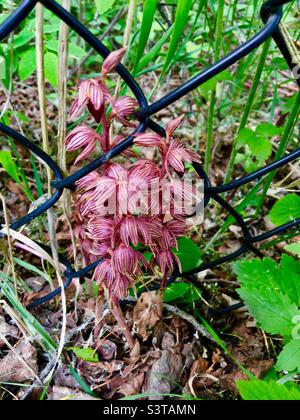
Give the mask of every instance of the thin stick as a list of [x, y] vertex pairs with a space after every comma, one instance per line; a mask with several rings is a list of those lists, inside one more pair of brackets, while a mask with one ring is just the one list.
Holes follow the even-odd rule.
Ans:
[[12, 239], [10, 234], [9, 225], [9, 218], [5, 198], [0, 192], [0, 198], [2, 202], [3, 210], [4, 214], [5, 226], [7, 230], [8, 251], [9, 262], [12, 272], [14, 283], [15, 292], [16, 296], [18, 296], [17, 291], [17, 280], [15, 268], [13, 253]]
[[[44, 35], [43, 37], [44, 29], [44, 6], [37, 2], [36, 9], [36, 56], [37, 80], [41, 125], [43, 150], [48, 154], [50, 153], [46, 107], [45, 79], [44, 66]], [[56, 238], [54, 215], [52, 209], [47, 211], [48, 229], [52, 253], [56, 270], [60, 276], [60, 267], [58, 253], [58, 246]], [[47, 174], [47, 192], [49, 198], [52, 194], [51, 187], [51, 181], [52, 175], [48, 164], [46, 168]]]

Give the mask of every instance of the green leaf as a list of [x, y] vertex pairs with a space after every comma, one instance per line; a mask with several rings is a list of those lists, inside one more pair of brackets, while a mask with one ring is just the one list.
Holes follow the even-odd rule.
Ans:
[[82, 348], [74, 346], [75, 347], [69, 347], [65, 349], [70, 350], [72, 350], [74, 353], [78, 358], [87, 362], [99, 362], [99, 360], [98, 356], [93, 348]]
[[182, 271], [187, 271], [196, 267], [200, 265], [201, 259], [202, 254], [200, 249], [191, 238], [183, 237], [178, 239], [178, 250], [173, 250], [174, 254], [176, 254], [180, 260], [181, 264]]
[[173, 301], [184, 296], [190, 289], [191, 285], [190, 285], [186, 283], [177, 283], [175, 282], [166, 288], [164, 292], [164, 301], [167, 302]]
[[263, 288], [266, 289], [270, 289], [288, 296], [292, 302], [299, 306], [300, 304], [300, 284], [299, 280], [300, 274], [300, 263], [288, 255], [283, 255], [280, 266], [273, 259], [265, 258], [262, 260], [256, 259], [239, 261], [233, 264], [233, 268], [243, 289], [252, 290]]
[[299, 258], [300, 256], [300, 242], [296, 242], [298, 243], [290, 244], [284, 247], [284, 249], [298, 256]]
[[95, 394], [81, 377], [74, 368], [70, 365], [68, 367], [72, 375], [76, 380], [80, 386], [83, 391], [89, 395], [90, 395], [93, 397], [97, 398], [97, 396]]
[[143, 10], [144, 8], [143, 14], [140, 34], [138, 44], [136, 57], [135, 64], [135, 69], [139, 62], [139, 61], [143, 54], [149, 38], [152, 26], [154, 20], [155, 12], [157, 8], [158, 0], [145, 0]]
[[11, 153], [8, 151], [0, 151], [0, 164], [5, 170], [13, 180], [21, 186], [22, 186], [22, 184], [18, 174], [18, 168], [12, 157]]
[[30, 41], [35, 38], [35, 34], [34, 32], [30, 32], [26, 30], [24, 30], [14, 37], [14, 48], [17, 49], [24, 46], [25, 45], [27, 46]]
[[96, 4], [96, 7], [99, 14], [102, 15], [107, 12], [107, 11], [111, 9], [115, 2], [115, 0], [95, 0]]
[[58, 56], [55, 54], [51, 52], [47, 52], [44, 59], [45, 61], [45, 76], [48, 81], [55, 87], [59, 86], [58, 85]]
[[211, 90], [215, 89], [218, 82], [221, 81], [225, 81], [232, 80], [232, 75], [229, 70], [225, 70], [223, 71], [209, 80], [200, 86], [202, 87], [198, 88], [202, 91], [208, 92]]
[[166, 32], [150, 50], [145, 56], [141, 57], [140, 61], [137, 66], [135, 70], [135, 74], [139, 71], [145, 69], [147, 65], [155, 59], [161, 52], [162, 47], [168, 39], [173, 31], [174, 25], [172, 25]]
[[264, 258], [263, 260], [257, 259], [247, 260], [243, 260], [236, 262], [232, 264], [234, 270], [243, 289], [249, 290], [263, 288], [278, 288], [279, 281], [278, 280], [279, 272], [278, 267], [275, 261], [268, 258]]
[[31, 48], [22, 54], [21, 57], [19, 65], [19, 76], [22, 81], [26, 80], [26, 79], [32, 75], [36, 68], [36, 54], [35, 49]]
[[167, 56], [162, 73], [165, 73], [179, 45], [185, 27], [188, 22], [189, 13], [192, 7], [193, 1], [191, 0], [178, 0], [177, 5], [174, 25], [174, 29], [172, 35], [170, 44]]
[[236, 384], [239, 391], [241, 395], [244, 400], [300, 400], [300, 393], [299, 389], [295, 386], [282, 385], [275, 382], [274, 381], [266, 382], [262, 380], [254, 379], [248, 381], [237, 381]]
[[[252, 290], [248, 290], [242, 288], [237, 291], [249, 309], [251, 314], [259, 324], [262, 329], [271, 334], [280, 334], [287, 337], [290, 337], [295, 326], [292, 320], [300, 315], [297, 305], [290, 300], [289, 297], [275, 290], [268, 288], [264, 288]], [[256, 281], [255, 277], [253, 277], [253, 281]]]
[[6, 61], [4, 57], [0, 55], [0, 80], [2, 80], [6, 78]]
[[[77, 45], [73, 43], [69, 43], [68, 50], [69, 57], [72, 58], [80, 59], [84, 57], [86, 55], [86, 51], [84, 49]], [[53, 41], [48, 41], [46, 45], [48, 50], [54, 52], [55, 54], [59, 54], [58, 53], [59, 44], [57, 40], [51, 40]]]
[[297, 370], [299, 373], [300, 369], [300, 339], [296, 340], [296, 339], [291, 341], [287, 344], [284, 347], [278, 358], [276, 365], [276, 369], [279, 371], [283, 371], [284, 370], [290, 372]]
[[272, 125], [274, 124], [266, 123], [260, 123], [256, 128], [256, 133], [266, 135], [264, 136], [273, 137], [281, 134], [283, 130], [283, 127], [279, 127]]
[[277, 226], [287, 223], [296, 219], [300, 217], [300, 197], [295, 194], [289, 194], [284, 197], [278, 201], [276, 203], [272, 208], [268, 216], [272, 222]]

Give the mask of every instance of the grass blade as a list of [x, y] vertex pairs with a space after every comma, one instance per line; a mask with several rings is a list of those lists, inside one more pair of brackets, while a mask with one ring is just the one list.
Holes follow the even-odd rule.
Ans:
[[139, 72], [145, 69], [145, 67], [157, 57], [161, 51], [161, 49], [165, 42], [167, 41], [171, 34], [174, 28], [173, 24], [161, 38], [151, 49], [139, 62], [137, 67], [134, 72], [134, 76], [135, 75]]
[[183, 32], [188, 21], [189, 13], [192, 7], [193, 0], [178, 0], [177, 5], [173, 32], [168, 52], [166, 60], [164, 66], [162, 74], [164, 74], [168, 68], [171, 61], [177, 49], [181, 39]]
[[145, 0], [144, 5], [144, 10], [142, 20], [140, 35], [138, 43], [137, 52], [134, 68], [136, 69], [141, 58], [143, 54], [149, 38], [155, 14], [157, 8], [158, 0]]

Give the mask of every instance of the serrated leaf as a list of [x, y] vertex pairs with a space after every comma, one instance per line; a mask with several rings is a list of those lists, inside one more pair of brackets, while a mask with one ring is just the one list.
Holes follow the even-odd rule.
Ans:
[[233, 263], [233, 268], [243, 289], [251, 290], [263, 288], [281, 292], [289, 297], [292, 302], [299, 306], [300, 304], [300, 284], [299, 280], [300, 276], [300, 263], [288, 255], [283, 255], [280, 265], [270, 258], [246, 260]]
[[269, 288], [252, 290], [240, 289], [237, 291], [247, 306], [251, 314], [259, 324], [262, 329], [271, 334], [279, 334], [288, 337], [290, 337], [295, 326], [293, 320], [295, 317], [300, 316], [300, 312], [296, 304], [291, 301], [289, 297], [278, 291]]
[[278, 281], [279, 272], [278, 267], [275, 261], [268, 258], [264, 258], [263, 260], [257, 259], [247, 260], [243, 260], [236, 262], [232, 264], [234, 270], [237, 275], [239, 282], [243, 288], [249, 290], [261, 288], [273, 288], [275, 289], [279, 287], [279, 279]]
[[193, 1], [191, 0], [178, 0], [177, 5], [174, 25], [174, 29], [172, 35], [170, 44], [167, 56], [162, 73], [164, 73], [168, 68], [170, 63], [173, 58], [176, 51], [179, 45], [183, 32], [188, 21], [189, 13], [192, 7]]
[[102, 15], [107, 12], [107, 11], [111, 9], [115, 2], [115, 0], [95, 0], [96, 4], [96, 7], [99, 14]]
[[181, 263], [181, 267], [183, 272], [195, 268], [200, 265], [202, 253], [198, 245], [191, 239], [187, 237], [181, 237], [178, 241], [178, 250], [172, 250], [178, 257]]
[[299, 258], [300, 256], [300, 242], [298, 242], [294, 244], [290, 244], [284, 247], [284, 249], [298, 256]]
[[21, 55], [21, 57], [19, 65], [19, 76], [22, 81], [26, 80], [26, 79], [32, 75], [36, 68], [36, 53], [34, 48], [28, 50]]
[[68, 347], [67, 350], [72, 350], [74, 353], [78, 358], [87, 362], [95, 362], [93, 363], [99, 362], [99, 360], [98, 356], [93, 348], [82, 348], [74, 346], [75, 347]]
[[151, 30], [154, 18], [158, 3], [158, 0], [145, 0], [143, 8], [143, 14], [141, 27], [136, 56], [135, 65], [135, 69], [138, 64], [140, 59], [144, 53], [145, 48], [147, 44]]
[[300, 339], [296, 340], [296, 339], [289, 342], [289, 343], [285, 345], [281, 353], [279, 354], [278, 359], [276, 365], [276, 369], [279, 371], [285, 371], [292, 372], [297, 370], [299, 373], [300, 369]]
[[237, 381], [236, 384], [239, 391], [241, 395], [244, 400], [300, 400], [300, 393], [299, 389], [295, 386], [282, 385], [277, 383], [273, 381], [267, 382], [257, 379], [253, 379], [249, 381]]
[[296, 219], [300, 217], [300, 197], [295, 194], [289, 194], [284, 197], [278, 201], [276, 203], [272, 208], [268, 216], [272, 223], [278, 226], [287, 223]]
[[186, 283], [178, 282], [179, 283], [174, 283], [167, 287], [164, 292], [164, 301], [167, 302], [173, 301], [185, 295], [190, 288], [191, 287], [190, 285]]
[[271, 137], [276, 136], [282, 133], [283, 129], [282, 127], [278, 127], [273, 125], [274, 124], [266, 123], [260, 123], [256, 128], [256, 133], [262, 134], [265, 136]]
[[44, 59], [45, 61], [45, 76], [48, 81], [55, 87], [59, 86], [58, 85], [58, 56], [55, 54], [51, 52], [47, 52]]

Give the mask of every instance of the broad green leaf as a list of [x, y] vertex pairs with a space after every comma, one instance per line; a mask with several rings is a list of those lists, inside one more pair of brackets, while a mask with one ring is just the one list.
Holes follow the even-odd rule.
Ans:
[[47, 52], [45, 55], [45, 76], [48, 81], [55, 87], [59, 86], [58, 85], [58, 56], [55, 54], [51, 52]]
[[32, 75], [36, 68], [36, 53], [35, 49], [32, 48], [21, 54], [21, 57], [19, 65], [19, 76], [22, 81], [26, 80], [26, 79]]
[[300, 304], [300, 284], [299, 280], [300, 276], [300, 262], [287, 255], [282, 256], [281, 264], [277, 264], [274, 260], [267, 258], [260, 260], [259, 259], [245, 260], [233, 263], [233, 268], [243, 289], [247, 289], [249, 291], [262, 288], [272, 290], [288, 296], [292, 302], [299, 306]]
[[300, 242], [298, 242], [296, 243], [287, 245], [284, 249], [298, 256], [299, 258], [300, 256]]
[[167, 56], [162, 73], [164, 73], [168, 68], [170, 63], [173, 58], [176, 51], [178, 47], [185, 27], [188, 22], [189, 13], [192, 7], [193, 0], [178, 0], [177, 5], [174, 25], [174, 29], [172, 35], [170, 44]]
[[265, 258], [262, 260], [258, 259], [244, 260], [239, 261], [232, 264], [234, 270], [237, 275], [238, 280], [242, 287], [243, 288], [249, 290], [263, 288], [273, 288], [275, 289], [279, 287], [279, 272], [278, 267], [275, 261], [269, 258]]
[[[86, 52], [84, 49], [77, 45], [73, 43], [69, 43], [68, 50], [69, 57], [79, 59], [83, 58], [86, 54]], [[58, 53], [59, 44], [57, 40], [51, 40], [53, 41], [48, 41], [46, 45], [48, 50], [54, 52], [55, 54], [59, 54]]]
[[275, 126], [273, 124], [267, 123], [260, 123], [256, 128], [256, 133], [262, 134], [269, 137], [273, 137], [281, 134], [284, 128]]
[[68, 347], [67, 350], [72, 350], [74, 353], [78, 358], [87, 362], [99, 362], [99, 360], [98, 356], [93, 348], [82, 348], [74, 346], [75, 347]]
[[177, 283], [175, 282], [166, 288], [164, 292], [164, 301], [167, 302], [173, 301], [184, 296], [189, 290], [191, 286], [192, 285], [190, 285], [186, 283]]
[[276, 203], [272, 208], [268, 216], [272, 222], [277, 226], [287, 223], [296, 219], [300, 217], [300, 196], [293, 194], [289, 194], [284, 197], [278, 201]]
[[202, 253], [198, 245], [191, 239], [186, 237], [183, 237], [178, 239], [178, 250], [172, 250], [178, 257], [180, 261], [181, 265], [182, 271], [187, 271], [191, 269], [195, 268], [200, 265]]
[[[264, 288], [249, 290], [241, 288], [237, 291], [249, 309], [250, 312], [262, 329], [271, 334], [279, 334], [286, 337], [290, 337], [295, 326], [293, 320], [300, 315], [297, 305], [290, 300], [289, 297], [278, 291], [268, 288]], [[253, 277], [253, 281], [255, 281], [255, 277]]]
[[290, 341], [289, 343], [285, 345], [281, 353], [279, 354], [278, 359], [276, 365], [276, 369], [279, 371], [286, 371], [291, 372], [296, 371], [300, 372], [300, 339]]
[[107, 11], [111, 9], [115, 2], [115, 0], [95, 0], [96, 4], [96, 7], [99, 14], [102, 15], [107, 12]]
[[22, 186], [21, 181], [18, 174], [18, 169], [16, 164], [13, 159], [11, 154], [10, 151], [0, 151], [0, 164], [15, 182], [16, 182], [21, 186]]
[[200, 86], [200, 90], [203, 91], [208, 92], [211, 90], [215, 89], [218, 82], [221, 81], [225, 81], [232, 80], [232, 75], [229, 70], [225, 70], [223, 71], [206, 82]]
[[144, 53], [144, 51], [148, 41], [156, 10], [157, 8], [158, 0], [145, 0], [143, 7], [143, 14], [141, 27], [137, 50], [136, 58], [135, 63], [135, 69], [138, 64], [140, 59]]
[[26, 45], [27, 46], [29, 42], [35, 38], [35, 34], [34, 32], [30, 32], [25, 29], [19, 34], [14, 37], [14, 48], [17, 49]]
[[299, 388], [295, 386], [281, 385], [273, 381], [267, 382], [257, 379], [253, 379], [249, 381], [237, 381], [236, 384], [239, 391], [241, 395], [244, 400], [300, 400], [300, 392]]

